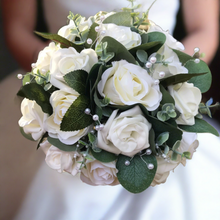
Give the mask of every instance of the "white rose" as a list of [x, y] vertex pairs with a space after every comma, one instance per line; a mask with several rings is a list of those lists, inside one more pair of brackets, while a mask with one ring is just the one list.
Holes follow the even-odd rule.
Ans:
[[44, 113], [39, 105], [34, 101], [24, 98], [21, 104], [21, 111], [23, 116], [22, 116], [18, 122], [19, 126], [23, 128], [24, 132], [27, 134], [31, 134], [32, 138], [35, 140], [37, 140], [42, 137], [42, 136], [45, 132], [44, 125], [44, 123], [48, 116], [48, 114]]
[[113, 111], [112, 115], [110, 117], [102, 130], [98, 132], [97, 139], [98, 137], [98, 147], [112, 153], [126, 155], [131, 157], [142, 150], [149, 147], [149, 132], [151, 128], [151, 124], [147, 121], [140, 109], [139, 106], [135, 106], [135, 107], [129, 110], [123, 112], [117, 117], [117, 110]]
[[76, 175], [79, 169], [81, 164], [77, 162], [82, 161], [82, 157], [78, 152], [72, 151], [74, 152], [69, 152], [63, 151], [52, 145], [46, 140], [40, 144], [40, 146], [46, 155], [46, 156], [45, 160], [48, 166], [53, 169], [56, 170], [60, 173], [64, 172], [64, 171], [69, 173], [73, 175]]
[[[185, 167], [186, 163], [186, 158], [180, 156], [182, 155], [178, 155], [177, 160], [175, 161], [170, 160], [169, 162], [164, 159], [161, 157], [156, 157], [157, 159], [157, 169], [156, 174], [152, 183], [151, 182], [151, 186], [154, 186], [163, 183], [165, 183], [167, 178], [169, 175], [170, 171], [174, 170], [181, 162]], [[176, 151], [180, 153], [189, 152], [191, 153], [190, 158], [192, 158], [193, 154], [196, 150], [199, 144], [198, 140], [197, 139], [197, 134], [193, 133], [183, 132], [182, 139], [179, 147]], [[173, 152], [169, 152], [168, 155], [170, 158]]]
[[51, 76], [51, 81], [50, 79], [51, 84], [60, 89], [64, 89], [68, 88], [63, 78], [66, 74], [72, 71], [78, 70], [81, 69], [86, 71], [89, 72], [94, 64], [98, 62], [97, 54], [96, 54], [94, 50], [90, 49], [85, 49], [78, 53], [74, 48], [70, 47], [71, 48], [67, 48], [61, 49], [54, 53], [54, 54], [51, 60], [50, 70]]
[[106, 163], [102, 163], [99, 161], [96, 160], [91, 162], [86, 163], [86, 170], [84, 167], [82, 170], [80, 177], [82, 181], [90, 185], [112, 185], [117, 185], [119, 184], [116, 173], [117, 173], [116, 164], [115, 162]]
[[183, 44], [175, 39], [172, 35], [170, 35], [168, 31], [164, 31], [161, 27], [155, 24], [154, 22], [150, 21], [150, 25], [147, 32], [149, 33], [152, 32], [163, 32], [161, 33], [165, 34], [166, 38], [165, 44], [169, 47], [173, 49], [182, 50], [184, 50], [185, 49]]
[[176, 119], [177, 124], [193, 125], [195, 124], [195, 120], [194, 115], [195, 117], [198, 113], [199, 104], [200, 104], [202, 96], [201, 95], [201, 91], [191, 83], [189, 83], [183, 82], [185, 83], [180, 83], [175, 85], [169, 86], [168, 89], [172, 97], [174, 98], [175, 102], [175, 106], [177, 109], [181, 114], [177, 120]]
[[129, 63], [124, 60], [116, 62], [112, 62], [113, 66], [107, 69], [103, 74], [100, 82], [99, 82], [97, 87], [99, 92], [103, 97], [107, 96], [111, 100], [110, 104], [121, 105], [132, 105], [138, 103], [142, 104], [150, 111], [157, 109], [159, 105], [162, 98], [162, 93], [160, 92], [159, 85], [155, 85], [153, 78], [149, 75], [147, 71], [139, 66]]
[[98, 38], [98, 43], [100, 43], [102, 39], [106, 36], [109, 36], [113, 38], [119, 42], [127, 48], [128, 50], [141, 44], [141, 38], [140, 34], [136, 33], [131, 31], [130, 27], [120, 26], [111, 23], [109, 24], [102, 24], [101, 27], [101, 34], [99, 40]]
[[[70, 41], [75, 42], [76, 35], [77, 37], [78, 35], [71, 30], [76, 28], [75, 24], [73, 20], [70, 20], [69, 24], [64, 26], [58, 31], [58, 35], [59, 35], [69, 40]], [[89, 29], [93, 23], [93, 17], [89, 17], [87, 21], [85, 17], [82, 17], [78, 26], [77, 26], [80, 32], [85, 32], [83, 31], [89, 30]]]
[[66, 112], [72, 103], [76, 100], [79, 95], [78, 93], [71, 89], [70, 88], [69, 92], [63, 91], [65, 90], [60, 90], [53, 92], [50, 98], [50, 102], [53, 108], [53, 113], [45, 122], [45, 128], [47, 131], [50, 137], [54, 138], [58, 138], [62, 143], [69, 145], [76, 143], [80, 138], [88, 133], [89, 129], [89, 127], [76, 131], [67, 132], [63, 131], [60, 130], [60, 125], [63, 118]]
[[[161, 62], [154, 64], [151, 72], [151, 76], [155, 79], [161, 79], [160, 75], [160, 72], [164, 72], [165, 74], [164, 78], [174, 75], [179, 74], [186, 74], [188, 73], [188, 69], [181, 65], [183, 64], [180, 62], [178, 57], [176, 53], [166, 45], [164, 45], [157, 53], [153, 53], [149, 58], [154, 57], [156, 57], [158, 53], [161, 58], [162, 56], [162, 60], [158, 60]], [[165, 63], [166, 63], [166, 65], [162, 64]], [[161, 63], [162, 62], [164, 63]]]
[[33, 71], [36, 75], [38, 70], [39, 70], [42, 75], [43, 75], [50, 70], [50, 64], [51, 58], [56, 51], [60, 49], [54, 42], [52, 42], [48, 45], [50, 46], [45, 47], [42, 51], [39, 52], [37, 62], [36, 61], [35, 66]]

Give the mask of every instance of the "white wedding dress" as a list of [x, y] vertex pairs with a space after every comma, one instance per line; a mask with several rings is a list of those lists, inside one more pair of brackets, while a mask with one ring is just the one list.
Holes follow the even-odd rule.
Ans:
[[[28, 191], [27, 195], [15, 220], [191, 220], [220, 220], [220, 139], [209, 134], [199, 134], [200, 145], [192, 160], [187, 162], [186, 167], [180, 166], [176, 168], [175, 173], [171, 173], [166, 183], [155, 187], [151, 187], [141, 194], [132, 194], [123, 189], [120, 185], [116, 186], [90, 186], [83, 183], [79, 179], [68, 174], [60, 174], [48, 167], [45, 162], [41, 166]], [[51, 32], [55, 33], [59, 28], [65, 24], [68, 11], [71, 10], [75, 13], [80, 13], [86, 16], [90, 16], [101, 10], [111, 11], [128, 5], [127, 1], [123, 0], [112, 0], [110, 1], [98, 0], [93, 1], [89, 0], [45, 0], [44, 2], [46, 17], [51, 28]], [[150, 12], [150, 19], [165, 29], [169, 29], [171, 33], [175, 24], [175, 17], [179, 4], [177, 0], [158, 0]], [[145, 9], [148, 8], [152, 0], [142, 1]], [[37, 155], [42, 152], [36, 152]]]

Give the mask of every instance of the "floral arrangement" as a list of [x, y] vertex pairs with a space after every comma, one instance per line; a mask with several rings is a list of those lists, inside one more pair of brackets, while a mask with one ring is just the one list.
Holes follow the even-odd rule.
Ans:
[[42, 148], [46, 155], [46, 164], [60, 173], [67, 172], [74, 176], [79, 174], [82, 181], [91, 185], [115, 185], [120, 184], [127, 190], [133, 193], [140, 193], [148, 188], [165, 182], [171, 170], [175, 169], [179, 164], [186, 165], [186, 159], [191, 159], [199, 144], [196, 133], [208, 132], [218, 136], [217, 131], [203, 119], [201, 114], [210, 113], [211, 100], [205, 104], [201, 103], [202, 94], [208, 90], [211, 84], [211, 74], [209, 68], [200, 58], [199, 49], [195, 48], [193, 57], [182, 52], [184, 46], [165, 31], [148, 19], [149, 10], [145, 13], [135, 12], [141, 5], [134, 5], [134, 0], [129, 0], [132, 4], [131, 8], [123, 8], [122, 12], [100, 12], [87, 19], [80, 15], [68, 14], [69, 24], [62, 27], [57, 34], [37, 33], [43, 37], [53, 41], [39, 53], [36, 63], [32, 64], [32, 71], [24, 75], [19, 74], [18, 78], [22, 79], [23, 83], [18, 95], [24, 98], [21, 104], [22, 116], [19, 123], [22, 134], [27, 138], [38, 142], [38, 148]]

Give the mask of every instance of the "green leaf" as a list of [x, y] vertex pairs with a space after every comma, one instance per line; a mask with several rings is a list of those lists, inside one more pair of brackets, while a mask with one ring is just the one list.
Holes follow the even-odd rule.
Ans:
[[95, 31], [95, 27], [99, 26], [98, 24], [94, 22], [91, 26], [89, 30], [89, 32], [87, 38], [88, 40], [89, 38], [92, 39], [92, 43], [93, 41], [92, 45], [87, 43], [86, 41], [85, 43], [85, 47], [87, 48], [91, 48], [91, 46], [94, 50], [95, 46], [96, 43], [95, 42], [97, 38], [97, 32]]
[[169, 132], [164, 132], [162, 133], [157, 137], [156, 142], [159, 146], [163, 145], [169, 138]]
[[21, 87], [21, 88], [17, 94], [18, 95], [26, 98], [30, 100], [35, 100], [37, 104], [41, 107], [43, 112], [51, 115], [53, 111], [52, 108], [52, 107], [49, 101], [50, 97], [50, 93], [46, 91], [45, 91], [43, 87], [35, 83], [31, 83], [26, 85], [25, 85]]
[[117, 159], [117, 155], [114, 154], [106, 151], [105, 150], [101, 150], [101, 152], [96, 152], [92, 150], [91, 151], [91, 152], [94, 158], [100, 161], [100, 162], [107, 163], [114, 161]]
[[162, 94], [162, 98], [161, 103], [162, 105], [167, 103], [171, 103], [175, 104], [175, 102], [173, 98], [167, 90], [160, 84], [160, 90]]
[[180, 61], [183, 65], [188, 61], [193, 59], [193, 57], [181, 51], [173, 49], [173, 50], [177, 55]]
[[86, 93], [85, 92], [85, 88], [86, 82], [88, 75], [88, 73], [86, 71], [82, 70], [75, 70], [77, 71], [73, 71], [67, 74], [63, 77], [67, 84], [76, 91], [80, 94]]
[[84, 48], [81, 46], [77, 45], [63, 37], [57, 34], [43, 33], [42, 33], [35, 31], [36, 34], [46, 39], [48, 39], [58, 43], [60, 43], [61, 47], [63, 48], [67, 48], [71, 47], [75, 48], [77, 52], [81, 52]]
[[34, 76], [30, 74], [32, 73], [27, 73], [23, 78], [22, 83], [22, 85], [26, 85], [26, 83], [29, 83], [34, 82]]
[[156, 153], [156, 149], [155, 146], [156, 148], [155, 143], [155, 133], [153, 129], [150, 129], [149, 135], [149, 139], [150, 149], [151, 149], [153, 154], [156, 155], [157, 151]]
[[143, 50], [148, 52], [148, 54], [152, 54], [152, 53], [156, 52], [162, 47], [166, 40], [166, 36], [163, 33], [159, 32], [152, 32], [147, 34], [146, 34], [148, 38], [148, 42], [140, 45], [129, 50], [130, 53], [134, 56], [136, 54], [137, 50]]
[[187, 151], [185, 152], [183, 152], [182, 157], [184, 157], [188, 159], [191, 159], [191, 153]]
[[171, 160], [176, 161], [178, 156], [178, 155], [175, 151], [172, 153]]
[[102, 114], [106, 117], [110, 117], [113, 111], [112, 109], [108, 107], [104, 107], [103, 109], [102, 107]]
[[48, 137], [47, 139], [50, 144], [58, 148], [63, 151], [71, 152], [72, 151], [76, 151], [77, 147], [76, 148], [76, 144], [71, 145], [67, 145], [61, 142], [59, 139], [53, 138], [49, 136]]
[[124, 26], [131, 27], [132, 25], [132, 18], [130, 12], [118, 12], [106, 18], [103, 22], [105, 24], [111, 23], [115, 24], [119, 26]]
[[37, 141], [33, 139], [31, 134], [29, 132], [28, 134], [24, 132], [24, 131], [23, 127], [20, 127], [20, 131], [23, 136], [27, 139], [31, 141]]
[[48, 133], [46, 132], [40, 139], [37, 146], [37, 151], [40, 147], [40, 145], [44, 140], [44, 139], [48, 137]]
[[195, 62], [191, 60], [187, 62], [185, 66], [189, 71], [189, 74], [197, 73], [198, 74], [202, 73], [207, 72], [207, 74], [194, 77], [187, 82], [192, 83], [194, 84], [194, 86], [198, 87], [201, 91], [203, 93], [208, 91], [211, 85], [212, 80], [212, 76], [209, 68], [205, 62], [201, 60], [200, 61], [199, 63], [195, 63]]
[[138, 59], [143, 63], [146, 63], [148, 58], [148, 54], [143, 50], [138, 50], [136, 54]]
[[193, 77], [197, 77], [201, 75], [207, 74], [207, 72], [203, 72], [203, 73], [186, 74], [179, 74], [171, 76], [161, 80], [160, 81], [163, 86], [166, 87], [170, 85], [172, 85], [185, 82], [189, 80]]
[[93, 123], [93, 120], [91, 116], [84, 113], [85, 109], [89, 107], [89, 98], [86, 96], [82, 94], [73, 102], [73, 103], [69, 108], [63, 118], [61, 124], [61, 130], [64, 131], [74, 131], [83, 129], [87, 127]]
[[208, 133], [215, 134], [213, 135], [219, 136], [219, 134], [217, 130], [208, 123], [205, 121], [201, 119], [195, 118], [195, 124], [193, 125], [187, 126], [189, 125], [178, 125], [180, 128], [181, 129], [188, 132], [201, 133]]
[[107, 52], [113, 52], [115, 55], [112, 60], [112, 61], [116, 61], [125, 60], [130, 63], [135, 64], [136, 64], [136, 60], [135, 59], [131, 54], [123, 45], [113, 38], [107, 36], [102, 39], [102, 43], [108, 42], [107, 43]]
[[[123, 187], [127, 190], [132, 193], [139, 193], [147, 189], [151, 184], [153, 180], [156, 173], [157, 167], [157, 161], [155, 156], [151, 155], [150, 156], [144, 155], [143, 156], [135, 155], [132, 159], [129, 157], [123, 155], [119, 155], [116, 165], [116, 167], [118, 170], [117, 176], [119, 181]], [[148, 164], [153, 164], [155, 168], [151, 169], [148, 169]], [[126, 167], [125, 163], [126, 161], [130, 161], [130, 165]]]
[[172, 150], [174, 151], [178, 149], [180, 147], [181, 141], [178, 141], [173, 145]]

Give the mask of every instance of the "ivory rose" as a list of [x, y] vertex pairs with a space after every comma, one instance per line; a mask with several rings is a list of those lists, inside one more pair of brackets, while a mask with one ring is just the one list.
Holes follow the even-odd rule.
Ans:
[[[171, 170], [174, 170], [181, 162], [185, 167], [186, 163], [186, 158], [180, 156], [182, 155], [178, 155], [177, 160], [175, 161], [170, 160], [169, 162], [164, 159], [161, 157], [156, 157], [157, 159], [157, 169], [156, 174], [152, 183], [151, 182], [151, 186], [154, 186], [163, 183], [165, 183], [167, 178], [168, 177]], [[196, 150], [199, 145], [199, 143], [197, 139], [197, 134], [193, 133], [183, 132], [182, 139], [179, 147], [176, 151], [180, 153], [186, 152], [190, 152], [190, 158], [192, 158], [193, 154]], [[168, 155], [170, 158], [173, 152], [169, 152]]]
[[129, 63], [124, 60], [112, 63], [113, 66], [109, 68], [104, 72], [100, 81], [97, 87], [99, 92], [103, 97], [107, 96], [112, 101], [109, 103], [116, 105], [132, 105], [138, 103], [142, 104], [150, 111], [157, 109], [159, 105], [162, 98], [162, 95], [159, 88], [159, 85], [155, 84], [153, 78], [149, 75], [147, 71], [139, 66]]
[[[69, 40], [70, 41], [75, 42], [75, 39], [78, 35], [76, 31], [76, 33], [71, 30], [74, 30], [76, 28], [75, 24], [73, 20], [70, 20], [69, 24], [64, 26], [58, 31], [58, 35], [59, 35]], [[93, 23], [94, 18], [93, 17], [89, 17], [87, 21], [85, 17], [82, 17], [78, 26], [79, 31], [82, 32], [88, 30], [89, 30], [89, 29]]]
[[24, 98], [21, 104], [21, 111], [23, 116], [22, 116], [18, 122], [19, 126], [23, 128], [24, 132], [27, 134], [31, 134], [32, 138], [35, 140], [37, 140], [42, 137], [42, 136], [45, 132], [44, 125], [44, 123], [48, 116], [48, 114], [44, 113], [39, 105], [34, 101]]
[[147, 121], [140, 109], [139, 106], [135, 106], [135, 107], [129, 110], [123, 112], [117, 117], [117, 110], [114, 111], [101, 131], [98, 131], [98, 147], [112, 153], [118, 154], [122, 154], [131, 157], [142, 150], [149, 147], [149, 132], [151, 128], [151, 124]]
[[[76, 175], [79, 169], [81, 164], [77, 162], [82, 161], [82, 157], [79, 153], [74, 151], [70, 152], [63, 151], [56, 147], [52, 145], [46, 140], [40, 144], [40, 146], [46, 155], [46, 156], [45, 160], [48, 166], [53, 169], [60, 173], [64, 172], [64, 171], [69, 173], [73, 175]], [[74, 156], [75, 154], [75, 158]]]
[[181, 83], [174, 85], [169, 86], [168, 89], [172, 97], [174, 98], [175, 102], [175, 106], [177, 109], [181, 114], [177, 120], [176, 119], [177, 124], [193, 125], [195, 124], [195, 120], [194, 115], [195, 117], [198, 113], [199, 104], [200, 104], [202, 96], [201, 95], [201, 91], [191, 83], [183, 82], [185, 83]]
[[48, 132], [49, 136], [53, 138], [57, 138], [63, 143], [69, 145], [76, 143], [80, 138], [88, 133], [89, 129], [89, 127], [76, 131], [72, 131], [68, 132], [60, 130], [60, 125], [63, 118], [66, 112], [72, 103], [76, 100], [79, 95], [75, 90], [69, 89], [69, 91], [63, 90], [58, 90], [52, 93], [51, 97], [50, 98], [50, 102], [53, 108], [53, 113], [45, 122], [45, 128]]
[[112, 23], [108, 24], [103, 24], [100, 26], [101, 28], [100, 34], [101, 33], [99, 40], [98, 38], [98, 44], [105, 36], [109, 36], [113, 38], [119, 42], [127, 48], [128, 50], [141, 44], [141, 38], [140, 34], [136, 33], [131, 31], [130, 27], [120, 26], [119, 26], [115, 24]]
[[50, 68], [51, 78], [50, 80], [51, 84], [60, 89], [68, 89], [68, 87], [63, 78], [69, 72], [81, 69], [86, 71], [89, 72], [94, 64], [98, 62], [98, 59], [96, 54], [94, 50], [90, 49], [85, 49], [78, 53], [74, 48], [71, 47], [67, 48], [61, 49], [54, 53], [53, 58], [52, 56]]
[[107, 163], [103, 163], [97, 160], [90, 162], [86, 163], [86, 170], [84, 167], [82, 170], [81, 175], [80, 177], [82, 181], [90, 185], [95, 185], [118, 185], [119, 183], [116, 174], [117, 172], [116, 165], [115, 161]]

